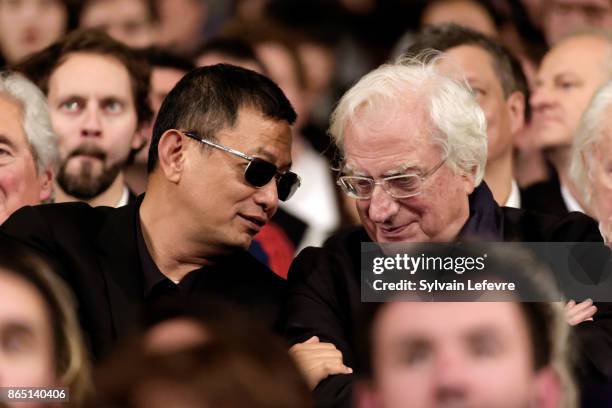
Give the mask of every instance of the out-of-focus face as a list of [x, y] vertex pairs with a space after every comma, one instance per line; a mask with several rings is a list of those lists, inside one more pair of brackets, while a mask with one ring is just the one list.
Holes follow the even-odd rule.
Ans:
[[86, 28], [95, 28], [100, 29], [108, 33], [111, 37], [132, 47], [140, 48], [151, 46], [155, 41], [155, 32], [156, 26], [154, 22], [145, 0], [96, 0], [89, 3], [82, 12], [81, 16], [80, 25]]
[[[54, 343], [51, 325], [46, 305], [38, 292], [32, 285], [10, 272], [0, 270], [0, 387], [47, 387], [59, 385], [56, 375], [54, 360]], [[30, 407], [35, 405], [22, 405]]]
[[[184, 167], [180, 182], [181, 186], [180, 198], [183, 212], [193, 218], [192, 229], [189, 233], [202, 237], [207, 241], [208, 246], [218, 251], [234, 250], [238, 248], [248, 249], [253, 237], [270, 219], [278, 207], [278, 195], [274, 177], [268, 184], [260, 188], [256, 188], [247, 183], [244, 177], [244, 171], [248, 161], [215, 148], [202, 150], [201, 142], [185, 137], [183, 142], [188, 144], [185, 152]], [[266, 118], [259, 112], [246, 108], [240, 108], [234, 127], [220, 130], [216, 135], [217, 143], [255, 157], [259, 157], [276, 165], [280, 171], [288, 170], [291, 164], [291, 130], [287, 122]]]
[[533, 109], [533, 117], [532, 121], [535, 145], [544, 148], [571, 145], [572, 138], [581, 117], [594, 93], [607, 79], [605, 64], [612, 50], [609, 44], [601, 37], [590, 35], [584, 35], [567, 39], [556, 46], [547, 53], [539, 68], [530, 102]]
[[154, 116], [150, 122], [148, 123], [143, 135], [147, 140], [146, 144], [138, 153], [135, 157], [135, 163], [147, 164], [149, 147], [150, 145], [153, 126], [158, 112], [165, 97], [185, 74], [185, 72], [181, 70], [165, 67], [153, 67], [151, 74], [151, 86], [149, 94], [149, 99]]
[[500, 80], [493, 66], [494, 62], [489, 54], [479, 46], [464, 45], [446, 50], [445, 54], [450, 58], [440, 64], [458, 64], [473, 91], [476, 98], [486, 117], [487, 123], [488, 145], [488, 161], [492, 161], [504, 155], [511, 154], [513, 143], [513, 132], [517, 132], [522, 128], [523, 122], [522, 118], [523, 112], [522, 106], [516, 106], [515, 98], [520, 98], [517, 94], [506, 100]]
[[543, 398], [540, 376], [555, 377], [549, 370], [542, 370], [540, 375], [533, 367], [531, 338], [519, 304], [510, 302], [487, 303], [467, 302], [462, 303], [392, 302], [382, 308], [373, 327], [372, 344], [372, 358], [373, 378], [370, 400], [375, 402], [368, 406], [379, 408], [426, 408], [441, 407], [508, 408], [546, 407], [558, 406], [558, 391], [555, 380], [548, 381], [547, 396]]
[[[365, 113], [358, 112], [352, 120], [348, 122], [344, 132], [345, 174], [370, 177], [379, 180], [383, 177], [415, 172], [423, 174], [432, 169], [444, 159], [441, 150], [431, 142], [433, 128], [420, 100], [413, 100]], [[376, 242], [427, 241], [452, 241], [469, 216], [468, 197], [475, 187], [472, 174], [454, 174], [446, 163], [423, 182], [423, 188], [420, 194], [408, 198], [394, 199], [379, 184], [375, 187], [371, 198], [356, 200], [357, 209], [362, 223], [372, 240]]]
[[163, 47], [169, 47], [177, 52], [187, 54], [194, 51], [201, 41], [208, 13], [207, 6], [207, 2], [199, 0], [157, 0], [157, 6], [160, 19], [160, 28], [158, 38], [158, 44]]
[[[588, 159], [587, 167], [589, 168], [589, 187], [591, 195], [591, 207], [595, 218], [599, 220], [604, 228], [609, 229], [612, 227], [612, 120], [610, 115], [612, 111], [609, 108], [601, 134], [593, 147], [592, 154], [592, 159]], [[585, 157], [590, 158], [590, 156]]]
[[307, 118], [308, 114], [305, 102], [305, 95], [303, 87], [300, 85], [297, 72], [298, 68], [296, 66], [299, 62], [294, 59], [284, 45], [271, 42], [258, 44], [255, 48], [256, 53], [268, 72], [268, 76], [282, 89], [294, 108], [297, 114], [297, 120], [295, 127], [299, 129]]
[[22, 126], [22, 110], [16, 102], [0, 94], [0, 224], [4, 222], [12, 213], [23, 206], [39, 204], [41, 201], [49, 199], [52, 187], [51, 174], [47, 173], [39, 175], [31, 149]]
[[453, 23], [467, 27], [493, 37], [497, 37], [497, 30], [494, 22], [491, 17], [482, 6], [473, 1], [467, 0], [452, 0], [448, 1], [438, 1], [427, 7], [423, 14], [421, 21], [421, 26], [434, 26], [449, 23]]
[[15, 63], [32, 53], [41, 50], [57, 40], [65, 33], [67, 21], [67, 11], [61, 0], [1, 0], [0, 5], [0, 45], [2, 53], [9, 63]]
[[113, 182], [124, 166], [132, 149], [139, 147], [142, 142], [137, 131], [137, 116], [128, 71], [119, 61], [111, 57], [84, 53], [73, 53], [51, 74], [49, 81], [48, 103], [53, 127], [59, 138], [61, 165], [57, 180], [63, 191], [72, 196], [82, 199], [90, 199], [104, 192]]
[[585, 28], [593, 28], [612, 29], [612, 3], [608, 0], [549, 0], [543, 9], [543, 30], [546, 38], [549, 44], [556, 44], [563, 36], [580, 29]]

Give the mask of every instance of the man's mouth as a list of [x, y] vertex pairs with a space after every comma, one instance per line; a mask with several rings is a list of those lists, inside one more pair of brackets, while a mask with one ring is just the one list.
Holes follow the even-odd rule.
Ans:
[[239, 214], [240, 217], [247, 221], [250, 225], [250, 229], [255, 230], [253, 231], [257, 232], [267, 223], [267, 219], [264, 217], [251, 215]]
[[378, 229], [381, 235], [385, 237], [390, 238], [401, 236], [405, 231], [405, 230], [411, 226], [414, 222], [410, 222], [405, 224], [393, 227], [391, 226], [385, 226], [387, 227], [380, 226]]

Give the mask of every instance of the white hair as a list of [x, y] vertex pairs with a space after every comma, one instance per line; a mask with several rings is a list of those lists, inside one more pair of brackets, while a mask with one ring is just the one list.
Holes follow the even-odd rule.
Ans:
[[39, 175], [48, 170], [55, 170], [59, 162], [58, 140], [52, 128], [45, 96], [34, 84], [19, 73], [4, 71], [0, 73], [0, 95], [6, 96], [17, 103], [21, 109], [23, 129], [30, 147]]
[[429, 56], [403, 57], [393, 63], [385, 64], [364, 76], [348, 91], [343, 96], [332, 114], [329, 132], [341, 153], [344, 153], [344, 133], [347, 123], [359, 113], [378, 110], [384, 116], [384, 108], [402, 103], [408, 95], [411, 101], [422, 100], [434, 129], [431, 136], [434, 143], [439, 146], [446, 156], [449, 167], [456, 173], [460, 170], [475, 175], [475, 186], [479, 185], [484, 175], [487, 156], [487, 137], [485, 116], [474, 97], [467, 83], [457, 81], [438, 72], [435, 66], [438, 59]]
[[583, 115], [573, 139], [569, 172], [570, 177], [581, 194], [588, 206], [591, 206], [591, 197], [589, 193], [589, 188], [591, 181], [590, 173], [593, 160], [594, 147], [602, 135], [608, 117], [608, 113], [612, 107], [612, 81], [605, 84], [597, 91]]

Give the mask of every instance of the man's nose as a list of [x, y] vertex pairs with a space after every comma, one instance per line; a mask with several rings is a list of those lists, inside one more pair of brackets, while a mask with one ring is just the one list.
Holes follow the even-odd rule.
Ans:
[[270, 217], [275, 213], [277, 208], [278, 208], [279, 202], [276, 179], [274, 178], [265, 185], [259, 188], [257, 188], [253, 196], [256, 203], [258, 205], [263, 209], [266, 214]]
[[553, 95], [547, 87], [543, 86], [539, 86], [535, 88], [529, 101], [532, 109], [535, 111], [542, 110], [542, 109], [552, 105], [554, 102]]
[[102, 135], [102, 128], [98, 110], [94, 107], [88, 107], [85, 112], [84, 122], [82, 123], [81, 134], [84, 137], [98, 137]]
[[465, 402], [469, 396], [468, 371], [469, 369], [464, 358], [460, 356], [457, 350], [446, 350], [439, 353], [435, 361], [435, 400], [442, 405]]
[[368, 212], [369, 218], [376, 223], [382, 223], [387, 222], [390, 218], [396, 214], [399, 208], [399, 203], [380, 185], [375, 185], [373, 189]]

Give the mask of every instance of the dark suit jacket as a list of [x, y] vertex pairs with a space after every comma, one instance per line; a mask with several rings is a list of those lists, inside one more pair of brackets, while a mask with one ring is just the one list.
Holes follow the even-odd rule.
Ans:
[[562, 196], [560, 182], [556, 172], [552, 170], [550, 179], [548, 180], [536, 183], [528, 187], [521, 191], [521, 208], [547, 214], [552, 214], [561, 217], [568, 213], [568, 209]]
[[[77, 298], [82, 327], [88, 336], [93, 354], [97, 357], [104, 355], [118, 339], [138, 328], [139, 315], [145, 302], [143, 275], [137, 244], [138, 211], [141, 200], [120, 208], [100, 207], [94, 208], [82, 203], [53, 204], [22, 208], [11, 216], [0, 228], [2, 232], [34, 248], [50, 261], [72, 288]], [[281, 310], [285, 295], [286, 283], [245, 251], [233, 255], [217, 265], [202, 270], [202, 277], [191, 293], [196, 296], [219, 298], [242, 307], [269, 327], [276, 328], [281, 319]]]
[[[360, 268], [361, 242], [371, 242], [364, 228], [358, 227], [336, 235], [329, 239], [323, 248], [306, 248], [296, 258], [289, 272], [288, 279], [289, 286], [286, 333], [291, 344], [304, 341], [315, 334], [323, 341], [332, 343], [342, 352], [345, 364], [354, 368], [357, 362], [355, 334], [359, 328], [361, 303]], [[504, 241], [553, 242], [601, 241], [597, 225], [592, 219], [580, 213], [571, 213], [562, 218], [534, 213], [525, 210], [501, 207], [495, 205], [496, 218], [502, 227]], [[597, 320], [595, 324], [588, 323], [579, 328], [579, 336], [584, 340], [581, 346], [591, 362], [612, 374], [612, 351], [608, 343], [612, 343], [612, 324], [609, 307], [600, 308], [598, 315], [602, 320]], [[323, 380], [315, 390], [318, 407], [350, 407], [352, 375], [336, 375]]]

